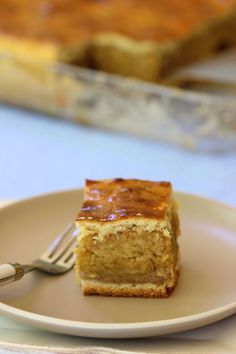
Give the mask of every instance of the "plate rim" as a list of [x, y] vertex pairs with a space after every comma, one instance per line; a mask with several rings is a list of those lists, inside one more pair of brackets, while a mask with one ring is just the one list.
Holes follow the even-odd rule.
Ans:
[[107, 325], [107, 331], [110, 327], [110, 329], [121, 328], [119, 327], [133, 329], [138, 327], [140, 328], [149, 327], [155, 327], [163, 323], [167, 325], [170, 324], [176, 324], [181, 321], [181, 323], [185, 323], [194, 320], [201, 319], [212, 316], [235, 309], [236, 314], [236, 299], [235, 301], [217, 308], [192, 315], [180, 317], [173, 319], [162, 320], [141, 322], [123, 323], [102, 323], [78, 321], [73, 320], [69, 320], [48, 316], [38, 314], [28, 311], [19, 309], [13, 306], [7, 305], [0, 302], [0, 312], [6, 310], [8, 313], [17, 315], [18, 312], [26, 315], [25, 318], [34, 317], [38, 319], [45, 319], [48, 323], [52, 323], [51, 319], [52, 320], [56, 320], [57, 323], [62, 325], [65, 324], [69, 324], [73, 325], [78, 324], [82, 324], [84, 328], [95, 327], [99, 329], [104, 329]]
[[[30, 325], [34, 325], [43, 329], [46, 324], [48, 329], [57, 332], [68, 334], [77, 335], [81, 334], [81, 331], [98, 331], [95, 333], [82, 333], [83, 336], [97, 338], [130, 338], [136, 335], [132, 335], [132, 331], [139, 330], [155, 330], [155, 335], [162, 334], [173, 333], [202, 326], [203, 325], [199, 322], [204, 319], [206, 325], [234, 314], [236, 314], [236, 300], [225, 305], [209, 310], [190, 315], [169, 319], [142, 322], [122, 323], [112, 323], [90, 322], [70, 320], [49, 316], [43, 315], [20, 309], [16, 307], [4, 304], [0, 300], [0, 314], [7, 316]], [[65, 189], [37, 195], [11, 202], [5, 206], [0, 207], [0, 213], [5, 210], [13, 206], [22, 204], [42, 198], [53, 197], [54, 195], [81, 192], [84, 188], [75, 188], [73, 189]], [[196, 194], [180, 191], [174, 191], [174, 195], [192, 198], [205, 201], [219, 205], [232, 211], [236, 211], [236, 207], [215, 199]], [[176, 325], [181, 325], [181, 329], [173, 330]], [[151, 335], [143, 333], [145, 337]], [[118, 331], [117, 335], [113, 333]], [[127, 330], [128, 332], [124, 334]]]

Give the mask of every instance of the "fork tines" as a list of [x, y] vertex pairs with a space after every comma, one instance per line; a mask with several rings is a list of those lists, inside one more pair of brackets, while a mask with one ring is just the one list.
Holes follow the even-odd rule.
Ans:
[[60, 258], [60, 263], [67, 264], [67, 266], [69, 265], [73, 265], [75, 260], [74, 249], [76, 245], [76, 238], [78, 233], [78, 229], [75, 228], [75, 223], [71, 223], [66, 226], [66, 227], [52, 242], [48, 247], [47, 251], [40, 257], [41, 259], [46, 261], [47, 262], [52, 263], [57, 262]]

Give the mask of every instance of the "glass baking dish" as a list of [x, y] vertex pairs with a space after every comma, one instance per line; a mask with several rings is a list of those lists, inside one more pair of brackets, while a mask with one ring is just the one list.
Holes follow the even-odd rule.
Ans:
[[168, 143], [176, 144], [184, 148], [212, 152], [223, 152], [235, 150], [236, 146], [236, 101], [234, 96], [220, 95], [196, 92], [154, 84], [146, 83], [138, 80], [120, 77], [105, 73], [58, 63], [49, 65], [26, 61], [21, 61], [3, 53], [0, 56], [0, 100], [5, 103], [11, 104], [46, 113], [50, 115], [101, 128], [110, 129], [121, 132]]

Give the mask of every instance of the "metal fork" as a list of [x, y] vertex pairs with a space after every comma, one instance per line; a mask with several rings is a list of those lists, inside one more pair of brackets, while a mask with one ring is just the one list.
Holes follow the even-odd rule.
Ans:
[[40, 271], [56, 275], [63, 274], [69, 271], [73, 266], [75, 262], [75, 255], [73, 251], [75, 247], [76, 243], [76, 237], [78, 233], [78, 229], [75, 228], [74, 223], [72, 223], [67, 226], [63, 232], [56, 236], [56, 237], [48, 247], [46, 251], [37, 259], [30, 264], [23, 265], [18, 263], [9, 263], [0, 265], [0, 286], [13, 282], [22, 278], [26, 274], [34, 270], [40, 270]]

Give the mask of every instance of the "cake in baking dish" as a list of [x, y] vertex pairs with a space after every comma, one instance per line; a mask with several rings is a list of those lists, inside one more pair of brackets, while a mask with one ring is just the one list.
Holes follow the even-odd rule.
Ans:
[[59, 62], [71, 63], [114, 73], [151, 81], [156, 81], [180, 66], [206, 56], [221, 48], [236, 45], [236, 9], [235, 0], [192, 0], [188, 1], [174, 0], [165, 1], [159, 0], [128, 0], [106, 0], [102, 1], [90, 0], [1, 0], [0, 9], [0, 51], [7, 52], [16, 57], [34, 61]]
[[78, 279], [85, 295], [125, 296], [130, 297], [166, 297], [170, 295], [177, 283], [179, 270], [178, 261], [179, 255], [177, 239], [179, 232], [179, 222], [176, 204], [172, 192], [172, 185], [168, 182], [155, 182], [133, 179], [123, 179], [119, 178], [97, 181], [87, 180], [84, 195], [84, 201], [76, 221], [80, 231], [78, 238], [76, 269]]

